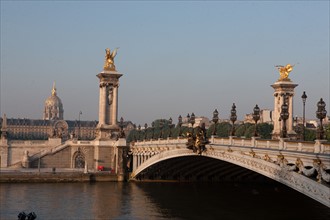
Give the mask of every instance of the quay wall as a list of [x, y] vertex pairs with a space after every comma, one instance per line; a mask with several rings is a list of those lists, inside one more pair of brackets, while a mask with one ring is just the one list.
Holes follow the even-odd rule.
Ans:
[[8, 172], [3, 172], [5, 173], [0, 173], [0, 183], [38, 183], [71, 182], [118, 182], [119, 180], [117, 174], [99, 172], [95, 173], [69, 173], [65, 172], [33, 173], [27, 173], [29, 172], [24, 173], [16, 172], [12, 173]]

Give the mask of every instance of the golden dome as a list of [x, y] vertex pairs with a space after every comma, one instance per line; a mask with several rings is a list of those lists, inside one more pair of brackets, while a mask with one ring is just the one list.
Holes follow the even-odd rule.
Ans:
[[63, 120], [63, 105], [61, 99], [57, 96], [55, 84], [54, 82], [52, 90], [52, 95], [46, 99], [45, 103], [44, 112], [44, 116], [43, 118], [47, 120], [54, 120], [58, 119]]
[[51, 96], [47, 98], [45, 102], [45, 106], [50, 107], [61, 107], [63, 106], [62, 103], [61, 99], [56, 95], [51, 95]]

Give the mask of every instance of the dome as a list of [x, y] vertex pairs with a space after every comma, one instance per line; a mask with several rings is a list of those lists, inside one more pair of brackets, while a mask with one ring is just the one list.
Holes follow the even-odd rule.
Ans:
[[58, 108], [58, 107], [62, 108], [63, 107], [61, 99], [56, 95], [51, 95], [53, 96], [48, 97], [45, 102], [45, 106]]
[[61, 100], [57, 95], [56, 90], [55, 83], [54, 83], [51, 96], [46, 99], [45, 104], [44, 111], [44, 115], [43, 119], [46, 120], [63, 120], [63, 105]]

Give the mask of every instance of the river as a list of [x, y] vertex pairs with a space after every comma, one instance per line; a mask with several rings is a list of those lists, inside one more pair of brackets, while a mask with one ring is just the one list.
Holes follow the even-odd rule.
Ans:
[[115, 182], [99, 182], [95, 183], [30, 183], [0, 184], [0, 202], [1, 206], [0, 215], [1, 220], [17, 219], [17, 214], [23, 211], [28, 214], [33, 211], [37, 216], [36, 220], [85, 219], [193, 219], [251, 219], [255, 220], [303, 219], [330, 219], [330, 209], [323, 205], [279, 183], [255, 183], [251, 184], [243, 183], [204, 183], [140, 182], [119, 183]]

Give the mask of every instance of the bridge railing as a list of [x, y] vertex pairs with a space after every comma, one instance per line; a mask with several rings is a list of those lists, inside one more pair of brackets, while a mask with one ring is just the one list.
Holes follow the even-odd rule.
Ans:
[[282, 139], [278, 140], [272, 140], [252, 138], [251, 139], [245, 138], [241, 138], [233, 137], [225, 138], [214, 137], [210, 138], [211, 144], [229, 145], [247, 147], [262, 148], [282, 150], [295, 151], [326, 154], [330, 154], [330, 143], [323, 140], [316, 140], [315, 142], [299, 141], [286, 140]]
[[[226, 138], [214, 137], [213, 136], [208, 140], [210, 140], [210, 144], [217, 145], [239, 146], [244, 147], [263, 148], [267, 149], [280, 150], [294, 151], [299, 152], [304, 152], [320, 154], [330, 154], [330, 142], [323, 140], [317, 140], [314, 142], [300, 141], [284, 140], [286, 139], [274, 140], [260, 139], [252, 137], [253, 138], [246, 138], [230, 137]], [[168, 145], [166, 146], [175, 145], [181, 145], [187, 142], [187, 138], [169, 138], [167, 139], [148, 140], [138, 141], [133, 144], [136, 146], [151, 147], [157, 145]]]

